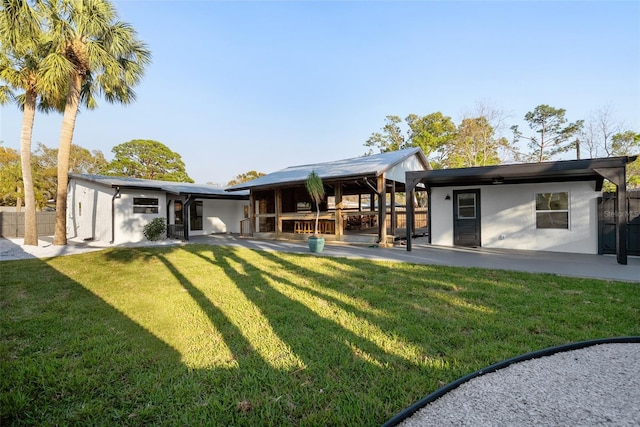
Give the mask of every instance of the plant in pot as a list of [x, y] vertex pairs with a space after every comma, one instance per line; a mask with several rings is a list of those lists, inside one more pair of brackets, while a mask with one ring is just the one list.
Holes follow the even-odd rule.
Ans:
[[308, 238], [310, 252], [321, 252], [324, 247], [324, 237], [320, 236], [318, 232], [318, 227], [320, 211], [320, 203], [325, 195], [325, 189], [321, 177], [313, 170], [308, 176], [305, 183], [306, 188], [312, 200], [316, 207], [316, 216], [315, 221], [314, 234]]

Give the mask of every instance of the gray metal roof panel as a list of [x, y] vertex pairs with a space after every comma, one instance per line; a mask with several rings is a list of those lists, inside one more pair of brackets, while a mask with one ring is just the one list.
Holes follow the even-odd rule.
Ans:
[[329, 162], [303, 165], [289, 167], [266, 175], [253, 180], [230, 187], [228, 191], [233, 191], [253, 188], [274, 186], [287, 183], [299, 183], [304, 182], [311, 171], [315, 171], [323, 180], [335, 180], [349, 177], [378, 176], [411, 156], [418, 155], [425, 167], [429, 167], [427, 159], [418, 147], [402, 150]]
[[69, 177], [96, 183], [111, 187], [133, 188], [163, 191], [178, 195], [186, 195], [217, 196], [233, 198], [239, 196], [248, 196], [249, 192], [235, 193], [230, 193], [223, 188], [211, 185], [177, 182], [154, 180], [141, 179], [128, 177], [123, 177], [83, 174], [69, 174]]

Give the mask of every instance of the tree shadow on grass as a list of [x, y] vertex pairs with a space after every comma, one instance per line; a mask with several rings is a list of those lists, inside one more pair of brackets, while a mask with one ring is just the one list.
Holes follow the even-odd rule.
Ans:
[[[298, 374], [299, 381], [292, 384], [290, 395], [292, 401], [303, 406], [304, 412], [296, 415], [303, 422], [325, 424], [338, 414], [348, 425], [373, 425], [382, 423], [398, 409], [397, 397], [403, 395], [415, 400], [427, 387], [427, 383], [441, 377], [441, 371], [448, 368], [446, 362], [421, 353], [421, 347], [410, 342], [400, 339], [374, 323], [378, 316], [357, 310], [343, 300], [299, 285], [286, 278], [282, 271], [288, 267], [281, 264], [279, 269], [261, 269], [250, 263], [234, 249], [225, 247], [189, 247], [188, 250], [221, 268], [231, 280], [270, 322], [270, 327], [304, 363], [305, 369]], [[278, 262], [283, 261], [271, 253], [260, 252], [259, 256]], [[416, 370], [424, 373], [424, 382], [416, 381]]]
[[[76, 342], [89, 343], [95, 327], [98, 347], [108, 331], [98, 320], [113, 317], [133, 326], [131, 334], [150, 338], [140, 350], [160, 344], [160, 355], [150, 361], [114, 356], [122, 367], [112, 368], [107, 357], [94, 362], [105, 404], [92, 397], [89, 422], [114, 424], [247, 425], [378, 425], [440, 385], [486, 365], [481, 354], [505, 354], [505, 358], [519, 353], [483, 349], [504, 339], [492, 332], [492, 321], [502, 322], [496, 330], [504, 335], [505, 324], [517, 319], [512, 328], [521, 328], [520, 320], [531, 312], [525, 310], [510, 318], [489, 293], [478, 295], [474, 282], [489, 289], [496, 280], [469, 270], [403, 266], [362, 260], [320, 258], [297, 261], [296, 255], [219, 246], [188, 245], [180, 247], [119, 249], [84, 257], [81, 265], [57, 259], [49, 261], [52, 274], [70, 282], [59, 288], [72, 295], [74, 304], [56, 304], [56, 299], [46, 293], [35, 310], [66, 317], [63, 327], [44, 327], [40, 337], [37, 321], [30, 328], [41, 341], [29, 350], [36, 354], [50, 346], [62, 329], [73, 331], [73, 324], [92, 324], [75, 339], [60, 340], [65, 353], [84, 359], [91, 349], [73, 350]], [[63, 413], [68, 407], [85, 405], [84, 393], [68, 392], [56, 401], [51, 392], [36, 402], [47, 409], [39, 412], [30, 403], [29, 418], [11, 420], [16, 424], [39, 424], [45, 415], [62, 425], [78, 419], [77, 412]], [[205, 344], [208, 352], [228, 348], [229, 361], [210, 358], [201, 364], [188, 357], [190, 340]], [[178, 344], [162, 335], [159, 324], [182, 322], [188, 317], [200, 318], [200, 323], [179, 323], [173, 330], [187, 337]], [[11, 377], [14, 382], [38, 383], [41, 367], [32, 364], [29, 373]], [[23, 268], [22, 276], [11, 283], [33, 282], [42, 272]], [[51, 380], [47, 384], [74, 391], [79, 381]], [[122, 386], [118, 380], [123, 375], [110, 376], [101, 372], [127, 371], [132, 378]], [[93, 291], [79, 301], [72, 289], [83, 287]], [[504, 337], [505, 344], [527, 336], [526, 329], [513, 334], [518, 338]], [[142, 339], [116, 335], [114, 341], [127, 343]], [[97, 316], [89, 311], [104, 305], [109, 313]], [[514, 290], [498, 277], [500, 292]], [[483, 314], [480, 305], [497, 310], [495, 314]], [[22, 296], [16, 290], [11, 300], [15, 306]], [[64, 366], [73, 373], [74, 358]], [[416, 271], [430, 277], [415, 279]], [[49, 299], [56, 308], [46, 311]], [[112, 403], [124, 400], [123, 409]], [[464, 362], [462, 366], [455, 361], [458, 354]], [[85, 307], [81, 301], [98, 301]], [[48, 355], [46, 359], [56, 363], [56, 357]], [[73, 282], [65, 273], [83, 282]], [[91, 281], [104, 282], [99, 288]], [[122, 354], [137, 354], [125, 349]], [[165, 346], [169, 356], [163, 359]]]
[[154, 392], [149, 392], [162, 383], [176, 381], [184, 372], [172, 368], [180, 364], [180, 355], [172, 348], [84, 287], [41, 259], [0, 262], [1, 289], [0, 346], [0, 418], [2, 425], [91, 424], [115, 423], [120, 424], [158, 422], [159, 412], [153, 408]]

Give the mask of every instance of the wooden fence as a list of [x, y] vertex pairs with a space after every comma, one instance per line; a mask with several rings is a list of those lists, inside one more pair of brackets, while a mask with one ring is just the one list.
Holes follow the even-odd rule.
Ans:
[[[13, 238], [24, 237], [24, 212], [0, 212], [0, 237]], [[54, 235], [55, 227], [55, 216], [56, 212], [50, 211], [46, 212], [37, 212], [36, 215], [37, 231], [39, 236], [50, 236]]]

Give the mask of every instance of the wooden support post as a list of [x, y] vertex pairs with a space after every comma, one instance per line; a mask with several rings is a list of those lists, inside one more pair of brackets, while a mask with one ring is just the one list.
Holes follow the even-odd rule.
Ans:
[[250, 226], [250, 231], [252, 237], [256, 231], [256, 218], [255, 201], [255, 197], [254, 192], [250, 190], [249, 210]]
[[393, 180], [391, 186], [390, 201], [391, 226], [390, 232], [394, 237], [395, 240], [395, 236], [397, 225], [396, 200], [396, 184]]
[[412, 188], [409, 192], [405, 193], [407, 199], [406, 204], [406, 245], [407, 251], [412, 251], [412, 232], [411, 230], [414, 219], [414, 207], [413, 205], [414, 191]]
[[627, 212], [628, 214], [627, 205], [627, 195], [625, 182], [623, 185], [618, 185], [616, 188], [616, 208], [616, 220], [618, 231], [616, 243], [616, 248], [617, 262], [623, 265], [627, 265], [627, 233], [628, 223]]
[[616, 251], [617, 261], [619, 264], [626, 265], [628, 261], [627, 256], [627, 228], [628, 223], [627, 210], [626, 173], [626, 164], [625, 166], [613, 168], [600, 168], [594, 169], [599, 175], [607, 179], [616, 185], [616, 203], [615, 216], [617, 233], [616, 240]]
[[282, 201], [281, 188], [277, 188], [275, 191], [275, 227], [276, 235], [279, 236], [282, 234], [282, 222], [281, 218], [282, 208]]
[[379, 240], [381, 245], [386, 245], [387, 236], [386, 219], [386, 179], [384, 174], [377, 177], [377, 179], [378, 206], [379, 216], [378, 220]]
[[343, 204], [342, 184], [338, 183], [335, 187], [335, 233], [337, 240], [342, 240], [343, 231], [344, 227], [342, 214]]

